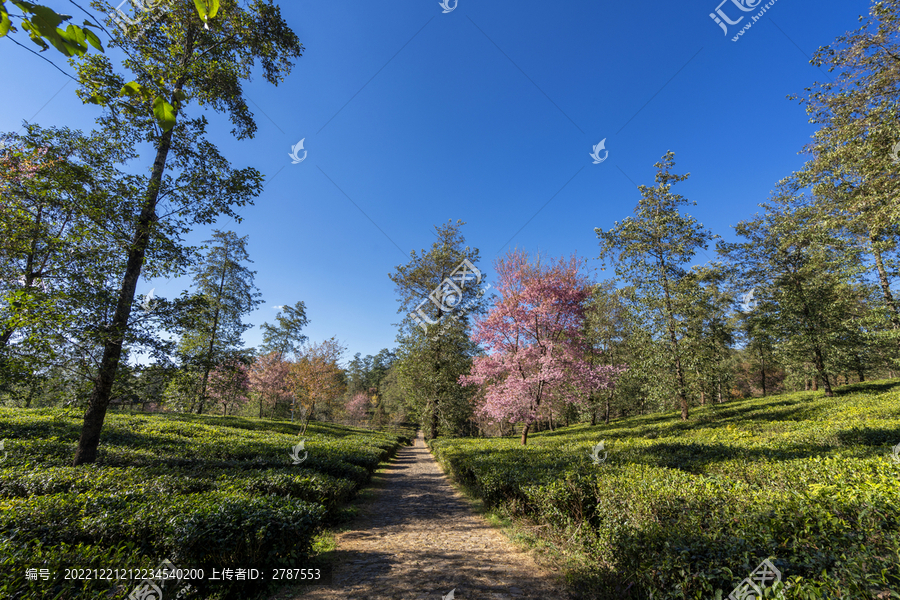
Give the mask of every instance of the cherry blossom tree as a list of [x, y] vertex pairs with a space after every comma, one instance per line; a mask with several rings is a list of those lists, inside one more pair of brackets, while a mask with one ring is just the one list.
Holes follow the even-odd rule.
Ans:
[[257, 357], [249, 371], [250, 390], [259, 402], [259, 418], [263, 417], [264, 406], [274, 410], [279, 404], [291, 401], [292, 394], [287, 377], [290, 370], [290, 363], [282, 358], [279, 352], [274, 351], [267, 354]]
[[218, 365], [210, 374], [208, 393], [213, 402], [221, 404], [223, 408], [223, 415], [227, 415], [230, 407], [232, 415], [237, 408], [247, 403], [250, 385], [247, 366], [236, 361]]
[[306, 344], [298, 355], [296, 362], [292, 363], [287, 378], [296, 402], [299, 402], [305, 416], [304, 422], [300, 433], [304, 433], [317, 407], [328, 409], [333, 401], [346, 391], [346, 385], [339, 362], [346, 349], [335, 337], [318, 344]]
[[365, 392], [357, 392], [345, 406], [345, 410], [349, 417], [353, 419], [358, 423], [364, 420], [366, 416], [370, 401]]
[[524, 422], [521, 443], [525, 446], [530, 426], [541, 417], [543, 411], [554, 404], [585, 404], [591, 392], [612, 387], [615, 378], [625, 367], [592, 364], [585, 359], [591, 350], [584, 336], [585, 303], [591, 294], [591, 283], [580, 272], [581, 262], [574, 256], [556, 261], [530, 260], [524, 251], [514, 250], [494, 264], [499, 280], [496, 290], [499, 295], [487, 315], [475, 323], [473, 340], [483, 345], [488, 355], [475, 358], [470, 374], [461, 376], [459, 381], [463, 386], [476, 385], [483, 387], [483, 399], [476, 410], [481, 415], [495, 421]]

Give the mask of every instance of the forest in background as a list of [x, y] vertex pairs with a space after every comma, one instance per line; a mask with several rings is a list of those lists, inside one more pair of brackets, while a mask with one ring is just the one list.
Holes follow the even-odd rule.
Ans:
[[[390, 273], [401, 307], [397, 347], [347, 361], [339, 339], [310, 342], [302, 332], [310, 317], [302, 300], [283, 308], [273, 324], [263, 324], [263, 346], [244, 347], [245, 318], [262, 300], [253, 280], [248, 239], [216, 228], [203, 247], [187, 247], [180, 237], [198, 226], [212, 225], [261, 194], [261, 175], [254, 169], [235, 169], [205, 137], [206, 120], [186, 113], [192, 101], [200, 98], [231, 117], [237, 137], [252, 136], [256, 127], [240, 93], [241, 61], [254, 56], [267, 65], [266, 80], [275, 85], [304, 49], [272, 4], [262, 4], [257, 14], [223, 2], [228, 29], [203, 27], [218, 18], [209, 1], [205, 12], [186, 1], [161, 18], [187, 24], [172, 38], [150, 31], [135, 40], [113, 28], [110, 40], [141, 58], [123, 61], [121, 74], [85, 30], [23, 28], [78, 61], [79, 96], [106, 109], [91, 133], [27, 123], [23, 133], [5, 132], [0, 157], [0, 403], [21, 407], [65, 406], [86, 411], [75, 463], [93, 462], [108, 408], [340, 421], [375, 427], [418, 422], [429, 437], [518, 434], [526, 444], [529, 431], [677, 408], [687, 420], [692, 406], [781, 391], [822, 389], [830, 397], [836, 385], [895, 376], [900, 366], [900, 306], [895, 298], [900, 234], [898, 90], [900, 79], [900, 1], [874, 3], [861, 28], [816, 51], [811, 62], [832, 76], [797, 95], [818, 131], [801, 151], [809, 158], [802, 169], [780, 180], [758, 213], [735, 225], [736, 241], [727, 243], [688, 214], [692, 203], [675, 189], [688, 175], [678, 171], [673, 151], [661, 156], [654, 183], [638, 186], [642, 199], [609, 229], [597, 228], [597, 257], [545, 257], [514, 249], [494, 263], [497, 281], [458, 275], [461, 264], [479, 268], [479, 251], [466, 246], [461, 220], [436, 226], [437, 241]], [[138, 279], [191, 274], [195, 285], [175, 299], [136, 295]], [[150, 173], [136, 176], [128, 168], [138, 142], [154, 143], [156, 157]], [[586, 258], [599, 258], [615, 277], [597, 283], [585, 275]], [[263, 44], [255, 33], [274, 22], [284, 25]], [[222, 71], [196, 69], [202, 59]]]

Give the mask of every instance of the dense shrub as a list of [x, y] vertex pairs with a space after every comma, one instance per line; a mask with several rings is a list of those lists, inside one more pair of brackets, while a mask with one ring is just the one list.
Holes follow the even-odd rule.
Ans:
[[[686, 424], [676, 414], [637, 417], [600, 427], [577, 426], [531, 435], [525, 448], [515, 439], [463, 440], [439, 439], [430, 443], [435, 454], [448, 472], [493, 510], [538, 528], [548, 543], [585, 555], [585, 567], [573, 567], [570, 577], [588, 597], [605, 598], [703, 599], [724, 598], [767, 557], [783, 573], [786, 599], [861, 598], [900, 598], [900, 464], [891, 459], [891, 447], [900, 441], [900, 385], [851, 386], [832, 399], [814, 392], [739, 401], [699, 408]], [[597, 466], [589, 457], [593, 444], [605, 439], [608, 460]]]
[[[5, 439], [6, 458], [0, 467], [0, 598], [27, 599], [36, 598], [85, 599], [126, 597], [139, 581], [64, 581], [65, 569], [154, 568], [167, 558], [180, 569], [265, 568], [307, 566], [313, 537], [370, 477], [373, 470], [399, 448], [397, 436], [313, 422], [303, 438], [297, 435], [300, 426], [283, 422], [187, 415], [109, 415], [101, 442], [100, 460], [92, 465], [69, 467], [80, 430], [79, 418], [54, 409], [0, 409], [0, 439]], [[266, 582], [194, 582], [193, 599], [257, 598], [266, 590]], [[52, 580], [28, 581], [24, 575], [27, 568], [48, 569]], [[292, 465], [291, 450], [302, 438], [307, 459]]]

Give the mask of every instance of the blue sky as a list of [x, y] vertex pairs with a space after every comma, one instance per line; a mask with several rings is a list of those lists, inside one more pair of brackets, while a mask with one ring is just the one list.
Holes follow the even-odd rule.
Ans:
[[[268, 181], [255, 206], [243, 209], [244, 222], [221, 221], [214, 227], [249, 236], [249, 250], [265, 304], [248, 319], [256, 326], [244, 335], [249, 347], [260, 343], [259, 323], [274, 322], [275, 306], [305, 301], [313, 342], [335, 336], [349, 347], [347, 357], [395, 347], [398, 299], [388, 274], [435, 240], [433, 226], [462, 218], [467, 244], [481, 250], [481, 269], [493, 283], [491, 263], [513, 246], [553, 256], [576, 254], [594, 260], [599, 248], [594, 227], [608, 228], [631, 213], [640, 196], [634, 184], [653, 184], [654, 165], [667, 150], [676, 152], [676, 171], [692, 176], [674, 189], [697, 203], [691, 213], [724, 239], [734, 239], [732, 226], [757, 212], [776, 182], [803, 164], [799, 152], [813, 131], [802, 106], [786, 97], [830, 76], [808, 63], [815, 49], [858, 27], [858, 16], [868, 12], [869, 1], [777, 0], [736, 43], [730, 40], [765, 3], [746, 13], [729, 0], [720, 8], [732, 20], [746, 16], [726, 34], [710, 17], [720, 0], [678, 3], [593, 1], [490, 3], [462, 0], [446, 14], [436, 0], [386, 2], [279, 0], [283, 15], [307, 49], [288, 79], [276, 89], [257, 76], [245, 89], [260, 130], [253, 140], [235, 141], [225, 116], [209, 113], [211, 139], [236, 168], [255, 166]], [[79, 103], [72, 82], [44, 61], [3, 39], [0, 75], [14, 93], [3, 93], [0, 131], [19, 130], [23, 121], [90, 130], [99, 108]], [[173, 297], [191, 285], [186, 279], [141, 281], [137, 292]], [[589, 152], [605, 137], [608, 159], [594, 165]], [[303, 138], [307, 158], [294, 165], [287, 154]], [[188, 237], [190, 244], [209, 238], [209, 228]], [[44, 54], [71, 73], [57, 52]], [[141, 158], [148, 170], [152, 154], [144, 151]], [[712, 248], [696, 262], [715, 257]], [[46, 2], [61, 11], [65, 2]]]

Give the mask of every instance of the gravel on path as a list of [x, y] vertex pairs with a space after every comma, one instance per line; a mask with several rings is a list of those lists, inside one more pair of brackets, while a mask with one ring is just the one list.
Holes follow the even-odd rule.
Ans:
[[527, 554], [519, 550], [501, 533], [472, 511], [468, 503], [450, 483], [426, 446], [420, 432], [414, 446], [402, 448], [384, 472], [384, 483], [376, 488], [374, 499], [362, 508], [351, 529], [337, 535], [337, 555], [332, 586], [311, 586], [300, 596], [279, 594], [274, 600], [383, 600], [474, 600], [479, 599], [563, 600], [570, 597], [558, 583]]

